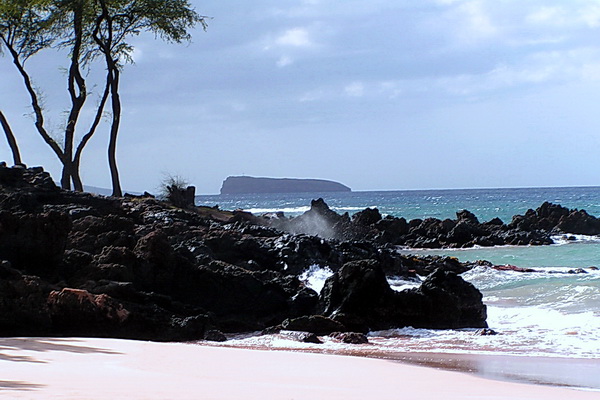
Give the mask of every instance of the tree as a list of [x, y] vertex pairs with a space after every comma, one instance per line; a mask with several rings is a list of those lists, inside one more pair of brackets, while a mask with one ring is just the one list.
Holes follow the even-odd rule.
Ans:
[[[30, 100], [37, 131], [62, 163], [61, 188], [70, 189], [72, 180], [75, 190], [82, 191], [83, 187], [79, 172], [79, 162], [83, 149], [97, 129], [108, 94], [107, 90], [96, 108], [94, 122], [78, 144], [74, 157], [74, 143], [77, 124], [88, 95], [86, 82], [83, 71], [88, 52], [86, 38], [86, 30], [93, 18], [94, 12], [90, 2], [85, 0], [0, 0], [0, 44], [6, 48], [23, 81]], [[71, 105], [64, 127], [62, 146], [52, 136], [45, 127], [44, 110], [41, 104], [39, 91], [35, 87], [25, 65], [28, 59], [41, 51], [52, 47], [67, 48], [69, 52], [69, 64], [67, 76], [67, 88]]]
[[22, 163], [19, 149], [18, 144], [10, 126], [6, 118], [0, 109], [0, 123], [3, 129], [13, 156], [13, 162], [15, 166]]
[[[121, 117], [121, 103], [119, 90], [120, 76], [123, 66], [132, 60], [131, 54], [134, 49], [126, 40], [147, 31], [168, 42], [180, 43], [191, 39], [189, 30], [199, 23], [206, 29], [206, 19], [195, 12], [187, 0], [0, 0], [0, 42], [8, 51], [24, 82], [31, 101], [37, 131], [57, 156], [63, 165], [61, 187], [69, 189], [72, 180], [75, 190], [83, 190], [79, 172], [83, 149], [97, 130], [109, 97], [111, 114], [108, 157], [114, 196], [122, 196], [116, 158], [116, 149]], [[25, 68], [27, 59], [41, 51], [53, 47], [67, 49], [69, 53], [69, 65], [67, 77], [67, 89], [71, 105], [65, 125], [64, 138], [61, 147], [44, 128], [44, 113], [37, 93]], [[88, 95], [84, 69], [90, 68], [97, 58], [102, 58], [106, 71], [104, 89], [95, 111], [95, 116], [87, 132], [75, 147], [77, 125]]]
[[132, 61], [131, 53], [134, 48], [126, 41], [129, 37], [138, 35], [141, 31], [150, 31], [165, 41], [180, 43], [191, 38], [188, 30], [198, 23], [206, 30], [206, 21], [191, 8], [187, 0], [98, 0], [100, 7], [100, 13], [96, 19], [92, 36], [105, 61], [108, 74], [107, 81], [110, 88], [112, 117], [108, 150], [108, 157], [114, 196], [122, 196], [116, 158], [116, 148], [121, 116], [121, 104], [119, 91], [120, 73], [124, 63]]

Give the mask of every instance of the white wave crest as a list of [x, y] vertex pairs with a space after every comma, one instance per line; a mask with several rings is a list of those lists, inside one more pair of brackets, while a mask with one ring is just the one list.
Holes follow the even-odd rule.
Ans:
[[300, 207], [293, 207], [271, 208], [250, 208], [243, 210], [256, 215], [257, 214], [274, 213], [279, 212], [283, 212], [286, 214], [300, 214], [307, 211], [311, 208], [307, 206]]
[[550, 237], [554, 242], [555, 245], [561, 245], [580, 242], [600, 243], [600, 236], [596, 235], [569, 234], [563, 234], [559, 235], [554, 235]]
[[299, 279], [304, 282], [305, 282], [308, 287], [314, 290], [318, 293], [320, 293], [324, 286], [326, 280], [333, 274], [332, 270], [326, 267], [324, 268], [317, 264], [313, 264], [305, 271], [299, 276]]

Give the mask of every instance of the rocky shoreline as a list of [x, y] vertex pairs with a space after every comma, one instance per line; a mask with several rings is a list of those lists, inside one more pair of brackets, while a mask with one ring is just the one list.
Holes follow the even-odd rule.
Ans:
[[535, 210], [530, 209], [523, 215], [515, 215], [508, 225], [498, 218], [482, 223], [474, 214], [467, 210], [461, 210], [456, 213], [457, 218], [441, 220], [436, 218], [416, 219], [408, 221], [403, 217], [382, 216], [377, 208], [368, 208], [351, 216], [347, 213], [340, 215], [329, 209], [323, 199], [313, 200], [310, 211], [296, 218], [285, 218], [284, 214], [264, 215], [262, 223], [289, 232], [309, 234], [336, 240], [363, 240], [381, 244], [404, 246], [410, 248], [467, 248], [475, 246], [485, 247], [507, 245], [545, 245], [554, 243], [552, 236], [580, 234], [585, 235], [600, 235], [600, 219], [588, 214], [585, 210], [569, 209], [560, 205], [545, 202]]
[[[438, 244], [464, 245], [481, 240], [446, 242], [459, 237], [458, 232], [489, 232], [498, 237], [524, 237], [532, 244], [546, 244], [550, 234], [571, 221], [573, 213], [593, 222], [586, 213], [544, 204], [539, 210], [514, 219], [510, 225], [481, 223], [464, 210], [453, 223], [436, 220], [412, 221], [380, 216], [378, 211], [368, 209], [353, 216], [334, 214], [322, 200], [315, 200], [306, 215], [291, 219], [281, 216], [255, 216], [245, 212], [193, 206], [183, 209], [148, 196], [105, 197], [59, 190], [43, 168], [0, 167], [0, 336], [95, 336], [166, 341], [225, 340], [224, 333], [287, 330], [336, 335], [342, 340], [359, 342], [368, 330], [411, 326], [427, 328], [486, 328], [486, 309], [480, 292], [458, 275], [472, 266], [447, 257], [411, 257], [396, 253], [394, 245], [413, 245], [419, 240], [437, 240]], [[335, 272], [318, 294], [299, 279], [300, 274], [316, 263]], [[389, 286], [385, 277], [398, 276], [408, 278], [425, 277], [421, 287], [396, 293]], [[332, 235], [311, 231], [305, 227], [325, 227]]]

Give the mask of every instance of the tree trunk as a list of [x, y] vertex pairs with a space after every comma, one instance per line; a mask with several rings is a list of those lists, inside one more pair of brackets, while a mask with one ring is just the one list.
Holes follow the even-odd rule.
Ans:
[[20, 74], [30, 97], [32, 109], [35, 116], [35, 125], [38, 132], [60, 160], [62, 163], [63, 157], [63, 152], [58, 144], [48, 133], [44, 127], [44, 121], [42, 109], [38, 99], [38, 96], [33, 86], [29, 75], [24, 68], [23, 64], [20, 59], [18, 52], [14, 48], [3, 36], [2, 40], [12, 57], [13, 62]]
[[103, 112], [110, 92], [111, 75], [109, 71], [107, 75], [105, 88], [99, 105], [98, 106], [94, 120], [88, 132], [82, 138], [77, 146], [73, 160], [72, 178], [75, 191], [83, 191], [84, 189], [80, 176], [80, 165], [82, 153], [85, 147], [96, 131], [99, 124], [100, 124]]
[[[113, 51], [112, 47], [113, 41], [113, 21], [109, 14], [106, 2], [105, 0], [100, 0], [99, 2], [102, 9], [102, 15], [96, 21], [96, 25], [92, 35], [95, 41], [104, 55], [108, 72], [107, 81], [110, 88], [112, 119], [109, 141], [108, 152], [108, 158], [112, 184], [112, 196], [122, 197], [122, 195], [116, 158], [116, 153], [117, 139], [120, 122], [121, 112], [121, 106], [119, 92], [119, 71], [118, 60], [113, 58]], [[104, 34], [100, 33], [103, 22], [106, 24]]]
[[121, 109], [120, 97], [118, 92], [119, 80], [119, 71], [116, 65], [114, 63], [111, 67], [113, 74], [111, 84], [112, 120], [108, 151], [108, 157], [112, 183], [112, 190], [113, 188], [112, 196], [122, 197], [122, 190], [121, 188], [117, 164], [116, 155], [117, 137], [120, 123]]
[[65, 190], [70, 190], [71, 188], [70, 181], [71, 183], [71, 176], [69, 172], [69, 168], [63, 159], [63, 166], [61, 174], [61, 178], [60, 182], [61, 184], [61, 188]]
[[63, 172], [61, 183], [63, 189], [71, 189], [71, 179], [75, 185], [74, 190], [78, 191], [82, 191], [82, 186], [80, 180], [78, 171], [74, 169], [80, 165], [73, 162], [74, 139], [78, 119], [87, 97], [86, 83], [80, 71], [80, 60], [83, 37], [83, 29], [82, 25], [83, 15], [83, 10], [81, 2], [77, 4], [73, 11], [73, 30], [75, 38], [68, 75], [68, 91], [71, 101], [71, 109], [67, 121], [65, 132], [64, 149], [63, 148], [64, 162]]
[[20, 153], [16, 139], [11, 129], [9, 124], [1, 110], [0, 112], [0, 122], [2, 126], [4, 131], [10, 148], [13, 156], [13, 161], [15, 165], [22, 164]]
[[72, 173], [73, 189], [78, 192], [82, 192], [85, 190], [84, 189], [79, 172], [79, 167], [77, 164], [73, 164]]

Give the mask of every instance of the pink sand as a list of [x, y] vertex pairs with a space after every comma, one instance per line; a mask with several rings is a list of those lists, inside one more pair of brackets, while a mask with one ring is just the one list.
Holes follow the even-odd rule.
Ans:
[[111, 339], [0, 338], [0, 398], [13, 399], [274, 399], [375, 399], [472, 399], [553, 400], [600, 399], [600, 393], [552, 387], [493, 381], [466, 374], [367, 358], [275, 351], [248, 350], [174, 343], [158, 343]]

